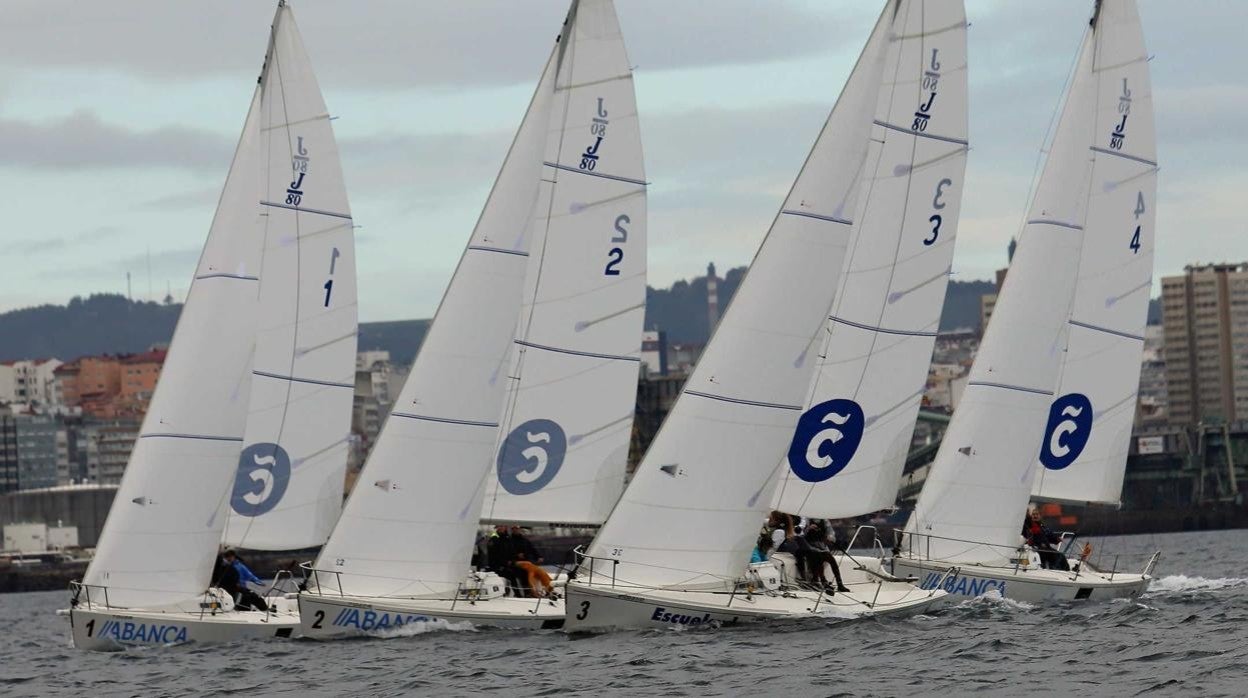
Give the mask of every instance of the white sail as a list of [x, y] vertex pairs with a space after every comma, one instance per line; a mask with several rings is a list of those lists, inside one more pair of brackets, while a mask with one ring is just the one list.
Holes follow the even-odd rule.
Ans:
[[1102, 2], [1098, 20], [1101, 36], [1097, 61], [1099, 89], [1116, 98], [1100, 102], [1094, 145], [1119, 161], [1090, 192], [1082, 255], [1060, 384], [1050, 410], [1040, 449], [1040, 464], [1033, 494], [1043, 498], [1117, 504], [1120, 496], [1135, 413], [1145, 324], [1152, 281], [1156, 186], [1156, 142], [1148, 61], [1137, 11], [1134, 2]]
[[338, 579], [317, 578], [321, 585], [362, 596], [407, 596], [453, 593], [467, 573], [487, 475], [492, 469], [492, 457], [506, 380], [506, 372], [528, 264], [531, 224], [537, 197], [559, 47], [550, 58], [526, 114], [397, 401], [361, 473], [339, 521], [319, 557], [316, 569], [342, 572]]
[[626, 583], [679, 588], [719, 588], [742, 573], [773, 495], [778, 456], [790, 440], [809, 387], [826, 319], [844, 262], [860, 178], [865, 159], [894, 5], [888, 5], [741, 285], [685, 387], [621, 499], [589, 548], [589, 556], [614, 560], [614, 578]]
[[341, 510], [354, 389], [357, 318], [355, 259], [352, 222], [338, 153], [328, 113], [289, 6], [279, 8], [267, 73], [271, 79], [261, 101], [262, 154], [269, 176], [261, 193], [265, 245], [260, 286], [260, 301], [249, 411], [245, 439], [229, 501], [230, 515], [224, 542], [253, 549], [290, 550], [323, 544]]
[[263, 239], [263, 211], [257, 204], [262, 185], [262, 99], [275, 77], [266, 71], [257, 87], [207, 239], [178, 322], [160, 378], [83, 583], [106, 587], [108, 604], [129, 608], [197, 607], [198, 599], [208, 587], [213, 563], [226, 521], [225, 508], [245, 429]]
[[[1121, 54], [1115, 26], [1094, 23], [1085, 40], [1049, 155], [991, 322], [983, 339], [958, 409], [948, 427], [907, 530], [920, 534], [909, 539], [913, 552], [938, 559], [962, 562], [1004, 562], [1018, 543], [1022, 520], [1034, 481], [1037, 456], [1065, 350], [1090, 200], [1106, 195], [1120, 199], [1122, 194], [1109, 192], [1126, 179], [1140, 174], [1140, 163], [1105, 145], [1121, 92], [1121, 77], [1114, 66], [1136, 61], [1139, 56]], [[1118, 75], [1118, 84], [1110, 85], [1108, 74]]]
[[490, 479], [482, 515], [485, 519], [520, 522], [600, 523], [622, 491], [634, 411], [646, 290], [646, 197], [642, 153], [632, 74], [611, 0], [583, 0], [573, 5], [573, 21], [557, 79], [531, 262], [496, 452], [495, 477]]
[[961, 0], [902, 0], [894, 18], [892, 42], [888, 48], [864, 183], [845, 269], [834, 302], [818, 368], [806, 406], [781, 467], [782, 477], [773, 506], [781, 511], [819, 518], [850, 517], [893, 506], [924, 387], [947, 285], [962, 194], [967, 148], [967, 69], [965, 12]]

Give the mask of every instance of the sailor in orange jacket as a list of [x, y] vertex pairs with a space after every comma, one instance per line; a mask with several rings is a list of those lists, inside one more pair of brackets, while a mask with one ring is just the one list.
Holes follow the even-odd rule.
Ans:
[[513, 563], [519, 571], [527, 574], [529, 594], [534, 598], [539, 598], [543, 596], [551, 596], [554, 592], [551, 578], [547, 572], [534, 563], [524, 560], [518, 560]]

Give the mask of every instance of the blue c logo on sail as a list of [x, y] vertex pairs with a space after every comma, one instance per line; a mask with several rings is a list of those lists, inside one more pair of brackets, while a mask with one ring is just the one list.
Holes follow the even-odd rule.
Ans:
[[233, 510], [243, 516], [256, 517], [271, 511], [281, 500], [287, 489], [291, 475], [291, 463], [289, 455], [281, 446], [271, 443], [256, 443], [244, 449], [241, 453], [230, 503]]
[[555, 477], [563, 463], [567, 448], [567, 440], [564, 430], [555, 422], [545, 419], [534, 419], [519, 425], [504, 440], [497, 459], [497, 474], [500, 485], [508, 492], [515, 495], [525, 495], [539, 491]]
[[843, 470], [853, 458], [861, 442], [865, 425], [865, 417], [861, 406], [852, 400], [834, 399], [814, 406], [800, 417], [788, 454], [788, 463], [794, 474], [803, 481], [814, 483], [825, 481]]
[[1061, 470], [1072, 464], [1080, 455], [1088, 442], [1092, 425], [1093, 411], [1089, 398], [1079, 393], [1070, 393], [1055, 400], [1051, 406], [1050, 412], [1041, 449], [1040, 460], [1044, 467], [1051, 470]]

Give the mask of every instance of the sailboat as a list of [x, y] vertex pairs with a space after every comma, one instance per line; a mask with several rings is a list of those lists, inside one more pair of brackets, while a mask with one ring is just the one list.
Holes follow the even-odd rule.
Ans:
[[[611, 0], [574, 0], [524, 119], [403, 390], [333, 534], [310, 571], [313, 584], [299, 597], [305, 635], [321, 638], [386, 631], [415, 622], [448, 621], [521, 628], [558, 628], [564, 623], [563, 599], [507, 597], [498, 574], [470, 570], [471, 552], [490, 484], [499, 482], [518, 503], [498, 505], [511, 520], [526, 520], [527, 496], [553, 519], [592, 520], [613, 501], [612, 479], [622, 480], [638, 367], [645, 284], [645, 185], [631, 73]], [[543, 496], [544, 488], [562, 492], [556, 500]]]
[[[950, 68], [965, 70], [965, 40], [957, 25], [940, 34], [924, 23], [924, 9], [942, 2], [888, 1], [847, 83], [730, 306], [625, 493], [582, 558], [567, 588], [567, 629], [696, 626], [783, 617], [859, 615], [923, 610], [944, 596], [892, 581], [874, 586], [868, 603], [852, 595], [827, 596], [822, 590], [776, 589], [770, 582], [746, 577], [747, 563], [778, 483], [778, 460], [799, 427], [835, 295], [853, 246], [865, 229], [855, 220], [877, 164], [887, 166], [872, 140], [881, 130], [910, 135], [896, 141], [914, 150], [942, 103], [919, 91], [927, 52], [939, 44]], [[909, 178], [911, 161], [897, 175]]]
[[[294, 426], [272, 432], [248, 413], [265, 409], [284, 414], [291, 399], [305, 399], [346, 422], [351, 391], [322, 383], [350, 379], [334, 366], [344, 353], [354, 353], [354, 338], [338, 339], [355, 325], [355, 287], [350, 215], [330, 122], [290, 8], [279, 1], [264, 64], [222, 195], [157, 387], [93, 559], [82, 582], [74, 585], [69, 614], [75, 646], [86, 649], [292, 636], [299, 625], [294, 600], [272, 597], [269, 611], [238, 611], [230, 594], [209, 584], [230, 509], [261, 514], [304, 485], [327, 487], [325, 478], [304, 476], [319, 467]], [[238, 484], [239, 457], [255, 459], [249, 484]], [[321, 388], [347, 394], [346, 406], [321, 402]], [[293, 460], [280, 444], [298, 444]], [[244, 440], [253, 438], [258, 442], [243, 452]], [[282, 382], [280, 389], [263, 384], [269, 379]], [[323, 352], [325, 342], [339, 347]]]
[[[916, 14], [916, 22], [897, 36], [878, 103], [855, 231], [803, 413], [783, 461], [772, 508], [796, 516], [821, 519], [850, 518], [893, 507], [925, 386], [952, 263], [968, 152], [966, 18], [960, 2], [930, 2], [899, 9]], [[873, 594], [874, 588], [892, 581], [874, 556], [857, 559], [842, 553], [839, 565], [851, 594]], [[922, 130], [893, 129], [918, 99], [923, 122]], [[786, 568], [784, 578], [793, 578], [795, 571]]]
[[1120, 491], [1137, 389], [1147, 303], [1151, 288], [1157, 164], [1149, 70], [1138, 14], [1134, 0], [1101, 0], [1096, 5], [1049, 154], [1007, 277], [957, 411], [951, 421], [904, 536], [904, 545], [891, 561], [894, 574], [922, 577], [921, 584], [966, 597], [992, 592], [1028, 602], [1137, 596], [1147, 589], [1157, 554], [1137, 573], [1098, 569], [1081, 555], [1066, 560], [1070, 570], [1042, 569], [1040, 555], [1021, 543], [1020, 530], [1030, 495], [1066, 499], [1115, 501]]

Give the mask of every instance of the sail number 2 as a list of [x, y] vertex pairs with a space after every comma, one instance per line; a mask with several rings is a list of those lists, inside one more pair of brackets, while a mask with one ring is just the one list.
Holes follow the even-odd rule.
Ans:
[[604, 270], [604, 276], [616, 276], [620, 275], [619, 265], [623, 262], [624, 254], [623, 244], [627, 243], [628, 233], [626, 226], [632, 222], [627, 214], [620, 214], [615, 220], [614, 227], [615, 235], [611, 238], [610, 242], [617, 245], [608, 250], [608, 260]]

